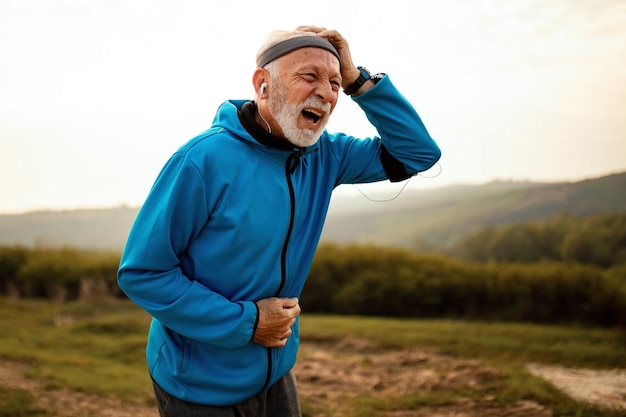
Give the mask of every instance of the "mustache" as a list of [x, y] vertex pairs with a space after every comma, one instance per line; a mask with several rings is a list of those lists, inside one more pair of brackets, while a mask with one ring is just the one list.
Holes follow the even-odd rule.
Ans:
[[325, 117], [329, 115], [331, 107], [331, 104], [328, 102], [324, 102], [320, 99], [313, 96], [309, 96], [304, 102], [299, 105], [301, 110], [307, 107], [314, 107], [324, 111], [325, 113]]

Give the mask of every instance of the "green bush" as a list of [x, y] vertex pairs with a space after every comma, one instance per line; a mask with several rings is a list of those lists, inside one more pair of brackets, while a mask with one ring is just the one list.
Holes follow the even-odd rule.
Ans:
[[[317, 252], [301, 300], [303, 311], [314, 313], [333, 313], [412, 318], [431, 317], [445, 317], [471, 319], [525, 321], [545, 323], [573, 322], [626, 327], [626, 265], [606, 269], [573, 263], [544, 262], [530, 264], [493, 262], [471, 263], [436, 255], [423, 255], [396, 248], [370, 246], [321, 244]], [[69, 248], [47, 249], [0, 248], [0, 263], [5, 294], [11, 285], [18, 296], [54, 299], [58, 301], [103, 297], [124, 297], [115, 282], [120, 254], [77, 250]]]
[[77, 299], [88, 282], [94, 282], [99, 284], [100, 296], [121, 296], [121, 292], [117, 286], [116, 279], [116, 273], [119, 263], [119, 254], [107, 252], [89, 251], [82, 251], [71, 248], [42, 248], [28, 249], [20, 247], [0, 247], [0, 289], [2, 293], [22, 297], [48, 298], [62, 301]]
[[432, 255], [420, 255], [401, 250], [370, 246], [339, 246], [323, 243], [315, 259], [301, 299], [303, 310], [307, 312], [357, 314], [396, 317], [453, 317], [457, 318], [541, 322], [578, 322], [609, 326], [622, 325], [626, 322], [626, 283], [624, 268], [607, 271], [593, 266], [545, 262], [531, 265], [498, 263], [468, 263]]
[[0, 288], [4, 291], [6, 291], [6, 285], [16, 281], [17, 273], [20, 268], [26, 261], [29, 251], [28, 249], [20, 246], [14, 247], [0, 247]]
[[585, 217], [578, 217], [571, 215], [562, 215], [543, 221], [516, 224], [499, 228], [487, 227], [476, 231], [462, 240], [449, 254], [467, 261], [489, 262], [487, 261], [506, 262], [535, 263], [545, 261], [579, 263], [606, 268], [626, 263], [626, 213], [618, 213]]

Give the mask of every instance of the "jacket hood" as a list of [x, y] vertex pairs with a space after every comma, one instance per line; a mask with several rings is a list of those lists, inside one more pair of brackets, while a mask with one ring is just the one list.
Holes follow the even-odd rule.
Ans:
[[[314, 152], [318, 150], [318, 142], [311, 147], [301, 148], [271, 134], [256, 122], [254, 115], [256, 111], [256, 103], [251, 100], [228, 100], [221, 104], [212, 123], [212, 127], [219, 127], [227, 130], [242, 139], [274, 149], [291, 152], [298, 152], [302, 155]], [[326, 134], [325, 130], [320, 139]]]

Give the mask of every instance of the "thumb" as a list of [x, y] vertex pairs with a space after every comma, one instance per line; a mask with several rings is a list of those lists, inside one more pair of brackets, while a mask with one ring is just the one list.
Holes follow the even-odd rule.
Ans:
[[295, 298], [283, 298], [282, 301], [282, 307], [285, 308], [292, 308], [298, 305], [299, 299], [294, 297]]

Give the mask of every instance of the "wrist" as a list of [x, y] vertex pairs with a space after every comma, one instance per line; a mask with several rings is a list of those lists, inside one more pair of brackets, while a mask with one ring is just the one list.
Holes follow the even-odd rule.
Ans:
[[343, 81], [342, 82], [342, 87], [344, 90], [347, 88], [356, 81], [361, 74], [361, 71], [356, 67], [355, 67], [347, 74], [342, 74]]
[[365, 67], [357, 66], [358, 75], [348, 86], [344, 87], [344, 94], [351, 95], [355, 93], [362, 87], [365, 82], [371, 78], [369, 71]]

